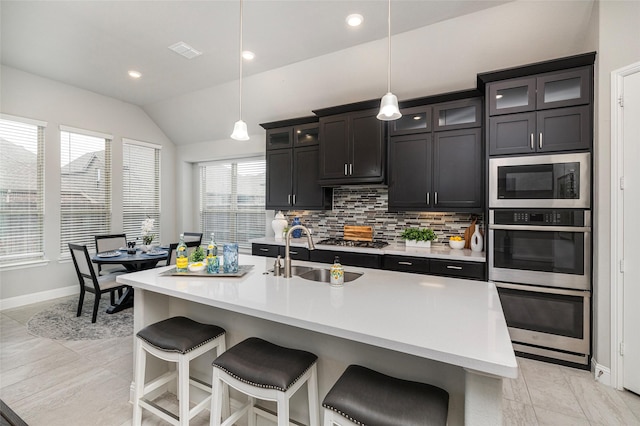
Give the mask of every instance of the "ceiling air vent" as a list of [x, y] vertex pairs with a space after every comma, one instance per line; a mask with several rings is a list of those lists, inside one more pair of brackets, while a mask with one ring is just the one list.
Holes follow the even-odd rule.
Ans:
[[203, 53], [195, 49], [187, 44], [183, 42], [179, 42], [169, 46], [169, 49], [175, 52], [188, 59], [195, 58]]

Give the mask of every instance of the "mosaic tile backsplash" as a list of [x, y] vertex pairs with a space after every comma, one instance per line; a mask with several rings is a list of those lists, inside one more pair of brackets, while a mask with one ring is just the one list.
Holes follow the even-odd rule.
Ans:
[[310, 227], [315, 238], [342, 238], [344, 225], [353, 225], [372, 226], [375, 240], [384, 240], [390, 243], [398, 243], [405, 242], [399, 237], [403, 230], [408, 227], [432, 228], [439, 238], [437, 244], [447, 244], [449, 237], [453, 235], [458, 235], [462, 236], [474, 217], [478, 218], [478, 224], [482, 223], [482, 215], [468, 213], [438, 212], [408, 212], [394, 213], [388, 212], [388, 189], [379, 187], [359, 187], [347, 186], [333, 188], [333, 209], [325, 211], [283, 211], [289, 223], [297, 216], [303, 225]]

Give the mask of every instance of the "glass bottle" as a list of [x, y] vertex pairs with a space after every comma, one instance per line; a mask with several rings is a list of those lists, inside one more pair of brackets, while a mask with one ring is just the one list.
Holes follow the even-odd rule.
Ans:
[[214, 257], [218, 256], [217, 255], [217, 246], [215, 242], [214, 234], [212, 231], [211, 235], [211, 239], [208, 245], [207, 250], [207, 258]]
[[340, 262], [339, 257], [335, 256], [333, 264], [330, 269], [330, 284], [333, 286], [342, 286], [344, 283], [344, 269]]
[[184, 234], [180, 234], [180, 238], [179, 243], [176, 249], [176, 272], [187, 272], [188, 268], [188, 256], [187, 247], [184, 241]]

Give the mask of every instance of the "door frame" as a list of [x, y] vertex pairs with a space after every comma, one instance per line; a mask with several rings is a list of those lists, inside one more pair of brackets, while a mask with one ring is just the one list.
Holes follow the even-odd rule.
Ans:
[[623, 366], [624, 360], [619, 351], [623, 336], [623, 275], [620, 269], [620, 262], [622, 258], [623, 244], [622, 240], [623, 206], [620, 185], [620, 180], [622, 176], [623, 162], [623, 122], [619, 104], [619, 100], [623, 94], [623, 87], [624, 77], [640, 72], [640, 61], [611, 72], [611, 175], [610, 208], [611, 226], [610, 230], [611, 240], [610, 276], [611, 282], [611, 319], [611, 386], [620, 390], [623, 388]]

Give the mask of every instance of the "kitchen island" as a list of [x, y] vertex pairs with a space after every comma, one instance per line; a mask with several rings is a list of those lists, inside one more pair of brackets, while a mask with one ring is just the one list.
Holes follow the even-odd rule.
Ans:
[[[185, 315], [199, 321], [218, 324], [227, 330], [228, 347], [250, 336], [258, 336], [274, 343], [310, 351], [318, 355], [319, 394], [322, 399], [349, 363], [357, 363], [397, 377], [429, 383], [447, 390], [450, 394], [449, 425], [496, 425], [501, 423], [502, 377], [516, 378], [517, 366], [497, 292], [492, 283], [360, 268], [345, 267], [346, 271], [364, 273], [361, 277], [339, 288], [297, 277], [287, 279], [267, 273], [274, 259], [240, 255], [240, 265], [255, 265], [248, 274], [240, 278], [160, 276], [161, 272], [172, 267], [161, 268], [118, 276], [117, 281], [135, 287], [134, 328], [136, 332], [147, 325], [174, 315]], [[305, 394], [292, 399], [292, 419], [305, 417]], [[210, 359], [195, 367], [197, 373], [210, 376]], [[328, 266], [307, 262], [294, 262], [295, 264], [323, 268]]]

